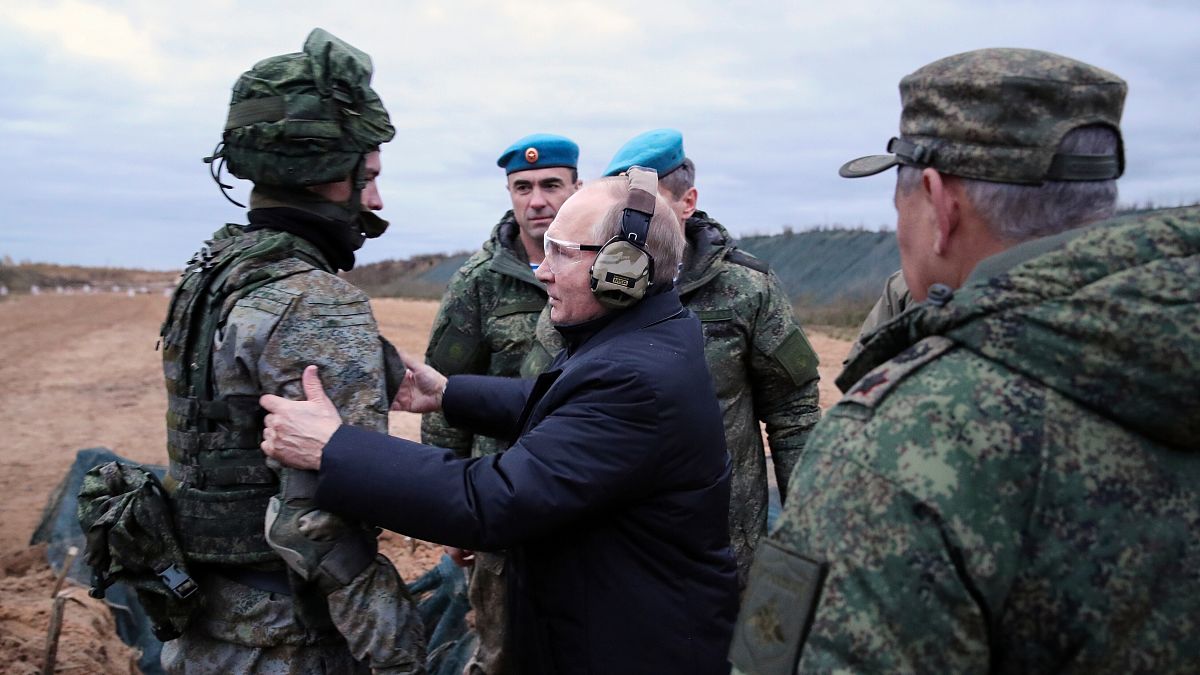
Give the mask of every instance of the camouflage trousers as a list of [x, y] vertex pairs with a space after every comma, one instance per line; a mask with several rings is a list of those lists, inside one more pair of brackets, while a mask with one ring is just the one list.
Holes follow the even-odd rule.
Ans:
[[425, 651], [423, 625], [400, 577], [390, 563], [380, 556], [350, 583], [326, 597], [331, 624], [315, 629], [300, 618], [295, 597], [253, 588], [216, 574], [203, 578], [205, 606], [182, 636], [164, 645], [161, 661], [165, 671], [174, 675], [223, 672], [271, 675], [361, 673], [373, 672], [394, 675], [424, 672]]
[[477, 552], [475, 564], [472, 571], [468, 593], [470, 604], [474, 612], [474, 623], [478, 641], [476, 649], [464, 670], [464, 675], [513, 675], [515, 671], [512, 666], [509, 651], [506, 647], [508, 622], [507, 617], [507, 578], [504, 573], [506, 557], [503, 553]]

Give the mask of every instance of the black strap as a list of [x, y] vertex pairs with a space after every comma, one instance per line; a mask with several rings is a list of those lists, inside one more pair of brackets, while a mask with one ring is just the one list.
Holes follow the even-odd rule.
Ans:
[[225, 130], [228, 130], [260, 122], [274, 122], [284, 118], [287, 113], [285, 96], [274, 96], [272, 97], [250, 99], [231, 105], [229, 109]]
[[1120, 158], [1117, 154], [1097, 155], [1069, 154], [1056, 154], [1053, 158], [1045, 177], [1049, 180], [1068, 181], [1095, 181], [1115, 179], [1121, 175], [1122, 171]]

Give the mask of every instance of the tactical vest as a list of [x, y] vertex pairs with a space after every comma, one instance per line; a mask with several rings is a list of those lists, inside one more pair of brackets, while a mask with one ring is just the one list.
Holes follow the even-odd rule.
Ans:
[[214, 397], [212, 358], [214, 338], [238, 300], [268, 283], [313, 270], [333, 271], [313, 246], [294, 235], [271, 230], [243, 231], [239, 225], [226, 225], [189, 262], [172, 300], [162, 329], [163, 363], [168, 397], [167, 428], [169, 471], [164, 483], [171, 496], [174, 525], [188, 561], [238, 565], [279, 561], [264, 539], [264, 517], [269, 498], [278, 491], [278, 477], [266, 464], [260, 446], [264, 415], [256, 395]]

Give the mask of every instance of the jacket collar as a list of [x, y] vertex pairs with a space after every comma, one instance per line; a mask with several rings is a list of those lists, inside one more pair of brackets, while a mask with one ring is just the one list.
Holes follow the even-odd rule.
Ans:
[[945, 334], [954, 328], [980, 318], [986, 311], [969, 300], [978, 294], [977, 289], [985, 287], [994, 279], [1007, 274], [1015, 268], [1061, 247], [1092, 228], [1082, 227], [1045, 237], [1029, 240], [980, 261], [959, 290], [954, 291], [953, 302], [943, 307], [924, 302], [912, 304], [903, 312], [866, 337], [862, 351], [847, 364], [835, 381], [839, 389], [845, 392], [867, 373], [928, 336]]
[[567, 346], [563, 353], [567, 359], [586, 353], [616, 336], [644, 328], [674, 317], [685, 311], [680, 301], [678, 293], [672, 288], [668, 288], [656, 294], [649, 296], [630, 308], [611, 312], [599, 318], [577, 324], [556, 327], [563, 336]]
[[489, 264], [489, 270], [533, 285], [539, 289], [543, 288], [542, 284], [537, 280], [529, 263], [528, 258], [519, 237], [519, 226], [512, 211], [510, 209], [493, 229], [490, 239], [483, 247], [493, 255]]
[[685, 234], [688, 246], [685, 261], [678, 282], [680, 295], [685, 296], [710, 281], [724, 269], [723, 259], [730, 249], [734, 248], [733, 239], [720, 223], [712, 219], [704, 211], [697, 211], [685, 223]]

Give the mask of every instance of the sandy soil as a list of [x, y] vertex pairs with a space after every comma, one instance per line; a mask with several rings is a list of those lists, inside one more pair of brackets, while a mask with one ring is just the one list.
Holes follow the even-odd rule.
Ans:
[[[165, 463], [164, 402], [160, 355], [154, 348], [168, 299], [155, 295], [70, 295], [10, 296], [0, 304], [0, 463], [0, 605], [0, 673], [39, 672], [50, 606], [49, 587], [54, 581], [41, 549], [27, 545], [49, 494], [71, 464], [78, 449], [104, 446], [136, 462]], [[112, 633], [111, 621], [102, 605], [77, 588], [67, 606], [68, 619], [60, 644], [60, 668], [88, 672], [128, 673], [130, 652]], [[402, 351], [423, 354], [437, 302], [384, 299], [372, 302], [382, 331]], [[441, 547], [386, 532], [380, 544], [408, 580], [437, 563]], [[828, 407], [838, 397], [832, 382], [851, 343], [812, 333], [810, 339], [822, 360], [821, 407]], [[419, 416], [393, 412], [390, 422], [392, 434], [413, 439], [419, 437]]]

